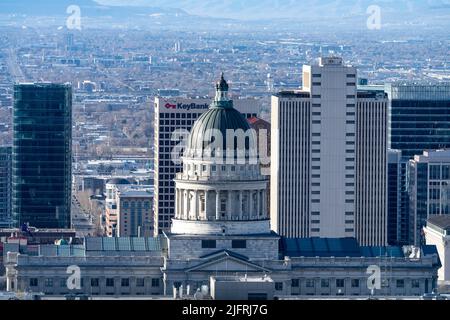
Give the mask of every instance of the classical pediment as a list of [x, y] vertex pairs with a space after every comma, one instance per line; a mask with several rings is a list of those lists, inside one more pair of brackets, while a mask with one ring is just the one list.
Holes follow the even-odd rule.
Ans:
[[269, 269], [249, 261], [247, 257], [225, 250], [203, 257], [204, 261], [195, 266], [190, 268], [185, 271], [188, 272], [234, 272], [238, 273], [257, 272], [261, 272], [268, 273], [271, 271]]

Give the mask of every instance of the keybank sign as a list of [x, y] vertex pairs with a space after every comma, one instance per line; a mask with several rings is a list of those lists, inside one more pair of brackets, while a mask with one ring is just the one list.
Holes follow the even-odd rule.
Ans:
[[187, 110], [185, 111], [194, 110], [201, 110], [208, 109], [210, 105], [206, 104], [199, 104], [193, 103], [187, 104], [179, 103], [175, 104], [167, 103], [165, 104], [165, 108], [169, 109], [180, 110]]

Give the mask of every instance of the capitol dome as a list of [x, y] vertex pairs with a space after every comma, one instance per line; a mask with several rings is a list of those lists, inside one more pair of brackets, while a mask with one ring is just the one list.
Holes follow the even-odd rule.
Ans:
[[[227, 149], [232, 150], [235, 158], [239, 155], [237, 151], [245, 151], [246, 158], [248, 157], [250, 148], [256, 148], [256, 139], [251, 130], [249, 123], [241, 113], [233, 107], [233, 101], [228, 98], [228, 91], [229, 87], [222, 74], [220, 81], [216, 85], [216, 96], [208, 111], [201, 116], [194, 124], [187, 142], [185, 157], [190, 158], [199, 158], [220, 157], [220, 153], [225, 159]], [[245, 139], [244, 146], [240, 146], [235, 135], [241, 139]], [[227, 141], [227, 134], [232, 134], [234, 139], [232, 142]], [[242, 150], [237, 149], [242, 148]]]
[[[222, 74], [220, 81], [216, 85], [216, 96], [208, 111], [199, 118], [194, 125], [187, 142], [187, 147], [183, 159], [183, 171], [176, 174], [176, 197], [175, 216], [172, 221], [171, 234], [205, 235], [223, 235], [266, 234], [270, 233], [270, 226], [267, 207], [267, 178], [261, 174], [260, 162], [257, 157], [255, 134], [242, 114], [233, 107], [233, 102], [228, 97], [228, 85]], [[233, 144], [227, 145], [227, 139], [232, 140]], [[229, 150], [234, 155], [231, 160]]]

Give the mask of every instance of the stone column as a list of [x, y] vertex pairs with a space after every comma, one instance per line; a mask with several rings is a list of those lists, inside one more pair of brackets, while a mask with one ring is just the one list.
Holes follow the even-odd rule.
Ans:
[[183, 192], [184, 198], [184, 208], [183, 213], [185, 221], [186, 220], [188, 220], [189, 206], [188, 207], [189, 198], [189, 194], [188, 190], [184, 190]]
[[261, 213], [261, 209], [260, 202], [261, 196], [260, 198], [261, 191], [259, 190], [258, 189], [256, 193], [257, 209], [256, 215], [259, 219], [259, 217]]
[[194, 199], [193, 199], [194, 201], [193, 208], [195, 220], [198, 220], [199, 209], [198, 204], [198, 190], [194, 190]]
[[179, 196], [179, 189], [176, 189], [175, 202], [176, 202], [175, 205], [175, 218], [178, 219], [180, 211], [179, 204], [180, 199]]
[[232, 191], [228, 191], [228, 197], [227, 212], [228, 220], [231, 220], [232, 214], [232, 197], [233, 193]]
[[253, 190], [249, 190], [249, 218], [251, 221], [253, 216], [253, 212], [254, 208], [253, 210], [254, 205], [253, 200]]
[[242, 220], [243, 218], [243, 212], [242, 208], [243, 206], [243, 192], [241, 189], [239, 192], [239, 199], [238, 203], [239, 207], [239, 219]]
[[267, 206], [267, 190], [263, 190], [262, 193], [262, 206], [263, 214], [264, 218], [267, 218], [268, 214], [267, 209], [268, 211]]
[[205, 190], [204, 195], [204, 217], [206, 221], [208, 218], [208, 198], [209, 190]]
[[216, 190], [216, 220], [220, 220], [220, 190]]

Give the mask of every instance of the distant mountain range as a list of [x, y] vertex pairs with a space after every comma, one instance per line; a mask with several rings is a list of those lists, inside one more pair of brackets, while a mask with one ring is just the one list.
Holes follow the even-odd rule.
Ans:
[[449, 19], [450, 7], [450, 0], [96, 0], [97, 2], [107, 4], [133, 4], [142, 6], [146, 5], [163, 8], [178, 8], [184, 10], [190, 14], [214, 17], [238, 19], [268, 19], [279, 18], [316, 20], [346, 18], [354, 16], [366, 16], [367, 8], [372, 5], [378, 5], [387, 19], [419, 18], [419, 17], [431, 19], [436, 15], [440, 16], [445, 15]]
[[133, 19], [138, 16], [162, 16], [171, 17], [175, 16], [192, 20], [193, 17], [207, 19], [214, 18], [248, 20], [274, 20], [281, 19], [294, 20], [300, 23], [317, 23], [322, 25], [327, 24], [331, 27], [335, 24], [351, 24], [357, 21], [361, 22], [368, 17], [367, 8], [371, 5], [378, 5], [381, 9], [382, 24], [387, 24], [436, 23], [442, 22], [449, 23], [450, 17], [450, 0], [304, 0], [38, 0], [0, 0], [0, 14], [24, 14], [37, 16], [42, 15], [66, 15], [66, 10], [69, 5], [75, 4], [81, 7], [83, 14], [90, 17], [97, 17], [106, 16], [121, 19]]
[[90, 17], [109, 16], [113, 17], [132, 18], [137, 15], [153, 15], [157, 14], [176, 15], [187, 15], [187, 13], [181, 9], [171, 8], [167, 6], [163, 7], [139, 6], [129, 6], [125, 4], [118, 6], [104, 5], [92, 0], [0, 0], [0, 14], [14, 14], [36, 16], [51, 16], [68, 15], [66, 12], [67, 8], [72, 5], [76, 5], [80, 7], [82, 14]]

